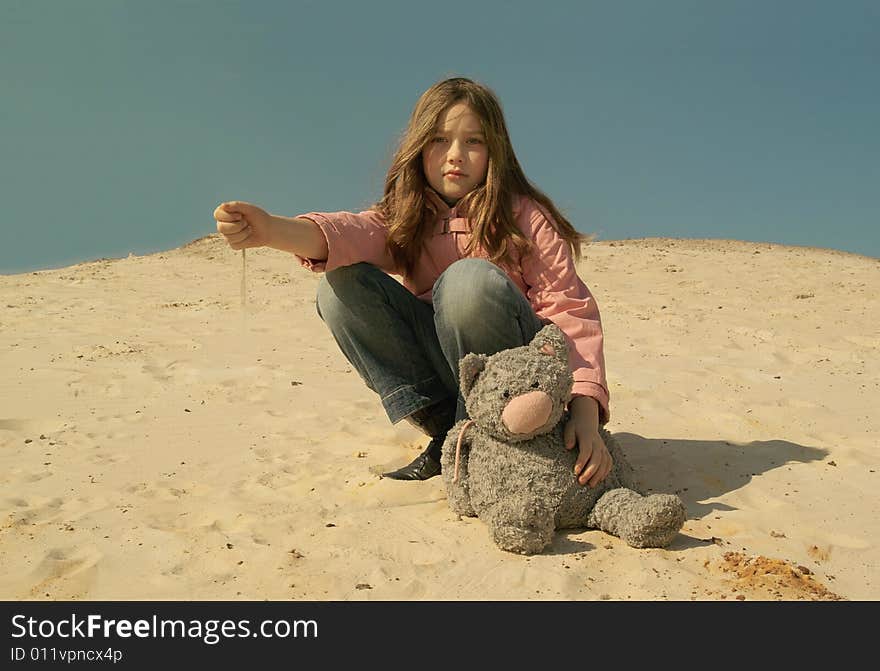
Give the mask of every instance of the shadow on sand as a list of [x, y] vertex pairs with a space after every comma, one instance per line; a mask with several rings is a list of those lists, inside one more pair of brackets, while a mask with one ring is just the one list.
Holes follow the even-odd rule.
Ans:
[[[645, 493], [677, 493], [686, 505], [688, 519], [699, 519], [716, 511], [735, 510], [729, 505], [713, 500], [748, 484], [757, 475], [793, 464], [820, 461], [827, 456], [828, 450], [805, 446], [783, 440], [754, 441], [746, 443], [718, 440], [655, 439], [624, 432], [614, 432], [614, 436], [634, 468], [638, 482]], [[588, 543], [566, 537], [564, 533], [554, 543], [551, 554], [568, 554], [595, 549]], [[667, 550], [679, 551], [715, 543], [713, 538], [702, 539], [681, 534]]]
[[716, 502], [700, 503], [738, 489], [749, 483], [754, 476], [795, 463], [806, 463], [821, 460], [828, 454], [827, 450], [805, 446], [782, 440], [755, 441], [748, 443], [713, 440], [653, 439], [631, 433], [613, 433], [635, 469], [638, 480], [645, 491], [677, 493], [687, 505], [690, 518], [700, 518], [715, 510], [731, 510], [730, 506]]

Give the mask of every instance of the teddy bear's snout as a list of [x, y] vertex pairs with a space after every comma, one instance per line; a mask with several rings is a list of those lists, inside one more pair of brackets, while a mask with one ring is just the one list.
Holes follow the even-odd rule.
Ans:
[[503, 423], [512, 434], [525, 434], [533, 432], [548, 422], [553, 408], [553, 403], [551, 397], [543, 391], [535, 391], [517, 396], [508, 403], [504, 409], [501, 416]]

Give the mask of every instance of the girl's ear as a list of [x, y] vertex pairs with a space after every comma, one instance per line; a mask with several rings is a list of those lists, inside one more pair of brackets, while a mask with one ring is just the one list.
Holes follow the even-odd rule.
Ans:
[[540, 330], [529, 345], [543, 354], [552, 356], [567, 366], [568, 364], [568, 345], [565, 337], [562, 331], [554, 324], [549, 324]]
[[460, 381], [460, 386], [463, 398], [467, 398], [475, 383], [479, 375], [485, 368], [486, 362], [488, 357], [482, 354], [468, 353], [460, 361], [459, 365]]

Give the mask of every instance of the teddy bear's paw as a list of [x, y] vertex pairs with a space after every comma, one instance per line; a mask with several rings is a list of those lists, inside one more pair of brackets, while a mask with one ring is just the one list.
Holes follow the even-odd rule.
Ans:
[[553, 540], [554, 530], [552, 525], [548, 528], [501, 526], [493, 528], [493, 538], [496, 544], [502, 549], [509, 552], [527, 555], [537, 554], [543, 551]]
[[447, 485], [447, 502], [451, 510], [456, 514], [466, 517], [476, 517], [476, 514], [472, 507], [470, 497], [465, 488], [458, 486], [451, 486]]
[[678, 496], [667, 494], [653, 494], [643, 498], [631, 513], [630, 523], [624, 526], [621, 536], [630, 546], [638, 548], [657, 548], [666, 547], [675, 537], [683, 525], [686, 518], [686, 508]]
[[656, 494], [645, 496], [626, 488], [618, 488], [609, 491], [601, 496], [588, 517], [588, 525], [619, 537], [631, 546], [636, 548], [663, 547], [669, 544], [681, 528], [686, 518], [686, 511], [683, 503], [676, 495]]

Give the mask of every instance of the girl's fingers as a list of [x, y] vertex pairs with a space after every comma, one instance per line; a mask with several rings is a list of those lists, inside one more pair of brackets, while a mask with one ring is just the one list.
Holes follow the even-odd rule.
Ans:
[[228, 213], [218, 208], [215, 212], [214, 219], [218, 221], [231, 222], [241, 221], [243, 217], [239, 214], [235, 213]]
[[591, 483], [591, 481], [601, 465], [596, 458], [591, 458], [590, 462], [587, 465], [580, 477], [578, 481], [582, 484], [586, 484]]
[[599, 446], [595, 446], [593, 452], [594, 458], [591, 462], [590, 466], [584, 473], [587, 479], [587, 484], [591, 487], [595, 487], [604, 479], [610, 458], [610, 454], [608, 453], [607, 449], [603, 449]]
[[251, 235], [251, 230], [249, 226], [245, 226], [244, 228], [232, 233], [223, 233], [225, 239], [227, 243], [233, 250], [238, 250], [248, 245], [244, 244]]
[[249, 228], [247, 222], [239, 221], [233, 222], [217, 221], [217, 231], [228, 237], [239, 233]]
[[566, 449], [572, 449], [576, 443], [576, 437], [575, 426], [573, 422], [569, 421], [564, 427], [563, 432], [564, 444]]
[[213, 215], [216, 220], [221, 221], [237, 221], [241, 219], [241, 214], [235, 208], [235, 206], [229, 203], [221, 203], [214, 211]]
[[589, 441], [578, 436], [576, 443], [578, 446], [579, 454], [576, 461], [575, 468], [575, 474], [577, 475], [590, 463], [593, 458], [593, 451], [591, 443]]
[[601, 455], [601, 462], [599, 463], [595, 472], [588, 482], [589, 486], [593, 487], [597, 486], [602, 479], [604, 471], [606, 466], [605, 455]]
[[225, 236], [228, 242], [237, 244], [245, 240], [249, 237], [251, 232], [249, 226], [245, 225], [244, 227], [233, 233]]
[[613, 461], [610, 455], [606, 450], [603, 456], [603, 462], [601, 468], [599, 468], [590, 483], [591, 486], [595, 486], [602, 482], [609, 474], [613, 465]]

